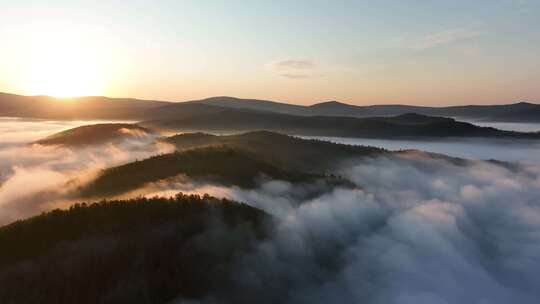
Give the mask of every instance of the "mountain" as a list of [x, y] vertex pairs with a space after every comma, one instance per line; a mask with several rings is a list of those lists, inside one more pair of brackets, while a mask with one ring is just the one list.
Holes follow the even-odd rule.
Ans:
[[[105, 197], [124, 193], [135, 190], [153, 182], [164, 181], [182, 175], [193, 181], [245, 188], [255, 188], [262, 177], [281, 180], [299, 184], [312, 184], [316, 182], [322, 182], [332, 186], [355, 187], [352, 183], [339, 177], [326, 174], [347, 160], [390, 152], [378, 148], [337, 144], [323, 141], [302, 139], [265, 131], [229, 136], [218, 136], [200, 133], [183, 134], [161, 139], [163, 141], [174, 145], [178, 151], [174, 153], [159, 155], [104, 170], [96, 179], [80, 189], [80, 195], [84, 197]], [[317, 187], [324, 190], [329, 187]]]
[[347, 104], [336, 101], [329, 101], [327, 102], [323, 102], [312, 105], [305, 108], [305, 113], [309, 113], [309, 115], [339, 116], [368, 116], [368, 112], [366, 108]]
[[383, 105], [361, 106], [354, 106], [340, 103], [322, 104], [317, 104], [310, 107], [317, 110], [311, 112], [311, 114], [325, 115], [365, 117], [372, 116], [388, 116], [399, 115], [407, 113], [415, 113], [425, 115], [450, 117], [473, 120], [486, 121], [505, 121], [540, 122], [540, 105], [529, 103], [521, 102], [519, 103], [500, 105], [472, 105], [460, 106], [438, 107], [410, 106], [406, 105]]
[[108, 124], [101, 124], [87, 125], [71, 129], [57, 133], [36, 142], [37, 144], [46, 145], [82, 146], [106, 143], [136, 137], [145, 137], [153, 133], [152, 131], [146, 128], [141, 127], [135, 124], [115, 123]]
[[261, 111], [265, 111], [288, 114], [299, 115], [306, 115], [306, 108], [305, 106], [269, 101], [265, 100], [249, 99], [243, 99], [224, 96], [219, 97], [213, 97], [196, 101], [192, 101], [189, 103], [204, 104], [221, 107], [240, 109], [244, 109]]
[[141, 125], [152, 128], [171, 130], [223, 132], [242, 132], [256, 130], [267, 130], [297, 135], [314, 136], [354, 137], [373, 138], [384, 138], [429, 137], [433, 138], [454, 137], [497, 137], [520, 138], [540, 138], [540, 133], [527, 133], [503, 131], [488, 127], [480, 127], [469, 123], [457, 121], [451, 118], [439, 117], [433, 117], [412, 113], [389, 117], [369, 117], [365, 118], [330, 116], [301, 116], [230, 108], [222, 110], [215, 109], [206, 114], [142, 122]]
[[540, 137], [540, 133], [531, 133], [504, 131], [489, 127], [480, 127], [470, 123], [461, 122], [451, 118], [430, 116], [411, 113], [388, 117], [368, 117], [364, 118], [340, 116], [310, 116], [292, 115], [245, 109], [237, 109], [194, 103], [177, 103], [153, 108], [146, 111], [148, 117], [155, 117], [155, 119], [141, 122], [137, 125], [123, 124], [100, 124], [92, 126], [86, 126], [62, 132], [37, 142], [41, 144], [55, 144], [74, 145], [93, 144], [133, 136], [142, 136], [150, 134], [152, 129], [163, 131], [197, 131], [221, 133], [232, 133], [265, 130], [295, 135], [314, 136], [325, 136], [367, 138], [415, 138], [476, 137], [536, 139]]
[[259, 241], [266, 239], [265, 223], [272, 219], [262, 211], [233, 201], [205, 196], [179, 194], [173, 198], [141, 198], [125, 201], [105, 201], [89, 204], [77, 204], [66, 210], [56, 210], [0, 228], [0, 246], [7, 250], [0, 250], [0, 298], [3, 304], [24, 303], [171, 303], [180, 296], [186, 299], [201, 298], [212, 290], [225, 287], [234, 273], [233, 263], [239, 255], [248, 253]]
[[257, 185], [256, 180], [261, 177], [265, 177], [299, 183], [312, 181], [320, 177], [310, 174], [279, 168], [258, 158], [254, 158], [243, 152], [225, 147], [207, 147], [151, 157], [146, 159], [107, 169], [100, 174], [95, 180], [81, 189], [82, 196], [89, 197], [101, 197], [124, 193], [141, 187], [148, 183], [172, 178], [181, 174], [193, 180], [214, 183], [229, 186], [238, 186], [244, 188], [253, 188]]
[[416, 113], [426, 115], [451, 117], [474, 120], [497, 121], [505, 121], [540, 122], [540, 105], [531, 103], [524, 102], [502, 105], [474, 105], [439, 107], [413, 106], [396, 104], [394, 105], [377, 105], [359, 106], [346, 104], [336, 101], [332, 101], [317, 103], [310, 106], [304, 106], [261, 100], [245, 99], [241, 99], [230, 97], [214, 97], [191, 102], [194, 103], [202, 103], [215, 106], [232, 108], [274, 112], [284, 114], [311, 116], [346, 116], [359, 117], [382, 116], [392, 116], [410, 113]]
[[256, 131], [243, 134], [226, 136], [219, 136], [201, 133], [185, 133], [163, 139], [163, 141], [174, 145], [178, 151], [183, 151], [196, 148], [213, 147], [228, 147], [246, 153], [254, 158], [263, 159], [279, 167], [308, 172], [320, 173], [338, 165], [343, 161], [347, 159], [378, 155], [387, 151], [374, 147], [346, 145], [317, 140], [308, 140], [277, 133], [265, 131]]
[[0, 93], [0, 116], [39, 118], [54, 119], [126, 119], [133, 120], [145, 118], [150, 109], [161, 107], [169, 104], [168, 102], [156, 101], [150, 101], [126, 98], [112, 98], [96, 96], [94, 97], [82, 97], [62, 99], [45, 96], [24, 96], [4, 93]]
[[254, 99], [245, 99], [223, 96], [183, 102], [171, 102], [125, 98], [112, 98], [96, 96], [61, 99], [45, 96], [24, 96], [4, 93], [0, 93], [0, 116], [24, 117], [58, 119], [105, 119], [148, 120], [181, 117], [189, 113], [204, 111], [229, 109], [286, 114], [298, 116], [346, 116], [351, 117], [394, 116], [409, 113], [415, 113], [425, 115], [451, 117], [471, 120], [521, 122], [540, 122], [540, 105], [524, 102], [502, 105], [475, 105], [440, 107], [432, 107], [401, 105], [379, 105], [361, 106], [351, 105], [335, 101], [322, 102], [309, 106], [297, 105], [271, 101]]

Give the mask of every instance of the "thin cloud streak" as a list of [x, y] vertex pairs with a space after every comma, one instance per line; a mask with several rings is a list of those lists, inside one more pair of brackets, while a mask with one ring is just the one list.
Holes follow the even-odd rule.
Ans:
[[295, 60], [289, 59], [287, 60], [279, 60], [271, 62], [265, 65], [268, 70], [278, 75], [279, 76], [291, 79], [301, 79], [310, 78], [316, 76], [310, 72], [317, 68], [317, 66], [314, 62], [307, 60]]
[[408, 48], [415, 50], [424, 50], [446, 45], [452, 44], [456, 42], [470, 39], [478, 37], [484, 34], [484, 32], [480, 30], [467, 28], [454, 28], [456, 29], [451, 29], [426, 35], [415, 41], [413, 41], [409, 44]]

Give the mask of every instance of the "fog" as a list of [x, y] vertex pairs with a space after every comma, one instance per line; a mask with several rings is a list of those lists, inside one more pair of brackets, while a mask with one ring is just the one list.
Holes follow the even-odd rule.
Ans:
[[456, 118], [458, 120], [475, 124], [476, 125], [484, 127], [491, 127], [496, 128], [502, 130], [510, 131], [525, 132], [540, 132], [540, 123], [535, 123], [505, 122], [480, 121], [478, 121]]
[[456, 165], [440, 159], [432, 159], [421, 153], [410, 153], [396, 157], [383, 157], [360, 161], [356, 165], [339, 169], [341, 173], [361, 185], [362, 189], [334, 189], [323, 195], [307, 201], [295, 201], [282, 192], [297, 191], [291, 184], [275, 181], [262, 184], [260, 189], [247, 191], [236, 188], [205, 187], [199, 190], [240, 200], [261, 208], [278, 218], [272, 237], [260, 245], [255, 252], [239, 258], [234, 268], [234, 279], [230, 286], [202, 301], [206, 303], [431, 303], [537, 303], [540, 293], [536, 288], [540, 281], [540, 167], [530, 166], [510, 170], [491, 163], [476, 161], [465, 167]]
[[[487, 139], [477, 138], [462, 138], [440, 139], [415, 140], [356, 138], [302, 136], [302, 138], [307, 138], [324, 140], [339, 143], [355, 145], [366, 145], [379, 147], [391, 150], [416, 149], [436, 153], [444, 154], [456, 157], [485, 160], [492, 159], [503, 161], [533, 163], [540, 163], [540, 140]], [[534, 123], [489, 122], [483, 121], [471, 121], [459, 119], [479, 126], [488, 127], [493, 127], [502, 130], [524, 132], [536, 132], [540, 131], [540, 123]]]
[[0, 117], [0, 147], [16, 144], [27, 143], [34, 141], [64, 130], [84, 125], [92, 124], [113, 122], [118, 123], [122, 122], [129, 123], [133, 123], [130, 121], [116, 121], [94, 120], [56, 120], [34, 119], [7, 117]]
[[[318, 182], [315, 187], [327, 187], [316, 196], [311, 195], [314, 185], [307, 184], [294, 185], [285, 181], [260, 179], [258, 187], [250, 190], [192, 181], [184, 176], [149, 184], [125, 196], [173, 195], [179, 192], [208, 194], [234, 199], [264, 210], [273, 216], [274, 222], [269, 228], [269, 237], [257, 245], [252, 251], [235, 258], [230, 283], [201, 299], [201, 303], [503, 303], [537, 303], [540, 296], [540, 196], [540, 161], [532, 154], [538, 151], [538, 144], [530, 142], [516, 145], [511, 142], [496, 145], [474, 141], [421, 143], [431, 151], [454, 155], [461, 153], [477, 158], [493, 158], [522, 161], [515, 165], [504, 165], [478, 160], [455, 162], [417, 151], [353, 160], [345, 167], [335, 167], [333, 173], [343, 176], [357, 184], [358, 188], [331, 188]], [[5, 223], [69, 203], [77, 186], [92, 178], [102, 168], [163, 152], [171, 151], [171, 146], [154, 146], [152, 136], [143, 136], [117, 144], [80, 149], [26, 145], [17, 139], [17, 133], [27, 141], [43, 136], [36, 123], [45, 123], [49, 133], [68, 127], [60, 123], [26, 121], [21, 125], [3, 125], [4, 130], [10, 127], [10, 139], [0, 142], [0, 223]], [[371, 140], [371, 143], [394, 144], [393, 148], [422, 148], [418, 146], [402, 147], [405, 142]], [[349, 143], [370, 144], [364, 139], [340, 139]], [[178, 299], [177, 303], [194, 302]]]
[[128, 139], [118, 143], [81, 148], [72, 148], [31, 144], [33, 141], [66, 129], [82, 125], [97, 123], [97, 121], [66, 121], [68, 122], [3, 118], [0, 121], [0, 169], [0, 225], [6, 224], [15, 220], [25, 218], [56, 207], [63, 207], [73, 202], [74, 196], [78, 187], [93, 178], [101, 170], [108, 167], [148, 157], [160, 153], [172, 151], [172, 147], [163, 144], [157, 145], [153, 143], [156, 135], [139, 136]]
[[346, 144], [355, 145], [365, 145], [379, 147], [394, 151], [406, 149], [415, 149], [457, 157], [464, 158], [486, 160], [493, 159], [502, 161], [532, 163], [540, 163], [540, 140], [523, 140], [501, 139], [461, 138], [441, 140], [398, 140], [355, 138], [329, 137], [310, 137], [302, 136], [302, 138], [317, 139]]
[[483, 161], [456, 163], [424, 153], [412, 151], [398, 155], [358, 160], [335, 171], [360, 185], [358, 189], [328, 188], [326, 192], [314, 198], [305, 199], [308, 185], [294, 185], [284, 181], [262, 180], [258, 188], [252, 190], [195, 183], [184, 177], [147, 186], [143, 192], [149, 195], [173, 195], [179, 191], [187, 193], [204, 193], [237, 200], [262, 209], [273, 215], [276, 220], [269, 239], [261, 243], [254, 252], [238, 258], [235, 263], [232, 283], [204, 299], [202, 303], [485, 303], [536, 303], [540, 293], [536, 287], [540, 282], [540, 165], [503, 166]]

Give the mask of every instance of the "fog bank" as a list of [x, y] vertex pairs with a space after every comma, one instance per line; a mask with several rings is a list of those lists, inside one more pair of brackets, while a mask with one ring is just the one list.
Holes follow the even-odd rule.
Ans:
[[530, 122], [532, 123], [509, 122], [503, 122], [481, 121], [477, 121], [464, 119], [456, 118], [458, 120], [471, 123], [479, 126], [486, 127], [491, 127], [496, 128], [502, 130], [510, 131], [525, 132], [540, 132], [540, 123], [536, 123]]
[[[485, 158], [495, 155], [518, 158], [522, 163], [513, 167], [477, 160], [466, 163], [454, 163], [442, 158], [434, 158], [425, 153], [413, 152], [356, 160], [345, 167], [335, 168], [334, 172], [354, 181], [360, 188], [332, 188], [322, 184], [316, 184], [322, 194], [312, 196], [314, 185], [297, 185], [277, 180], [260, 180], [258, 188], [250, 190], [194, 182], [184, 177], [153, 183], [126, 195], [174, 195], [179, 191], [231, 198], [265, 210], [275, 217], [275, 225], [269, 228], [271, 237], [261, 243], [250, 253], [236, 257], [229, 284], [201, 299], [202, 303], [499, 303], [537, 303], [540, 293], [537, 289], [540, 283], [540, 164], [531, 151], [537, 151], [538, 146], [490, 145], [477, 142], [449, 142], [445, 144], [424, 142], [431, 148], [447, 154], [460, 153]], [[171, 147], [153, 145], [153, 136], [141, 136], [118, 143], [78, 149], [25, 145], [11, 139], [0, 143], [0, 225], [70, 202], [71, 195], [78, 185], [90, 179], [102, 168], [170, 151]], [[20, 127], [20, 135], [35, 136], [33, 128]], [[346, 139], [363, 144], [370, 144], [366, 140]]]
[[31, 216], [55, 207], [60, 207], [71, 203], [77, 187], [93, 178], [101, 170], [108, 167], [148, 157], [159, 153], [172, 151], [172, 147], [164, 144], [157, 145], [153, 144], [156, 135], [149, 134], [145, 136], [133, 137], [118, 143], [79, 148], [73, 148], [57, 146], [45, 146], [29, 143], [75, 125], [83, 125], [92, 122], [77, 121], [65, 122], [25, 120], [6, 118], [1, 118], [0, 123], [0, 157], [0, 225]]
[[421, 153], [410, 153], [396, 157], [381, 157], [362, 161], [353, 166], [340, 169], [341, 173], [361, 185], [362, 189], [334, 189], [324, 195], [305, 201], [296, 201], [289, 191], [302, 191], [287, 183], [276, 181], [264, 184], [257, 190], [246, 191], [237, 188], [201, 187], [201, 191], [238, 199], [263, 209], [276, 216], [278, 220], [271, 239], [259, 245], [256, 251], [238, 259], [230, 286], [204, 299], [203, 303], [469, 303], [537, 303], [540, 293], [536, 288], [540, 283], [540, 167], [532, 166], [509, 169], [491, 163], [476, 161], [465, 167], [440, 159], [433, 159]]
[[328, 137], [307, 137], [303, 136], [300, 138], [316, 139], [345, 144], [356, 145], [368, 145], [383, 148], [394, 151], [408, 149], [416, 149], [430, 152], [443, 154], [455, 157], [483, 160], [493, 159], [502, 161], [517, 162], [540, 164], [540, 140], [523, 140], [501, 139], [486, 139], [478, 138], [464, 139], [416, 140], [401, 140], [354, 138]]

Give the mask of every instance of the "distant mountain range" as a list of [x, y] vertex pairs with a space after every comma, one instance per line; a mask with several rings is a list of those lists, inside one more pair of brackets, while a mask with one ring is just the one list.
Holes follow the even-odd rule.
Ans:
[[188, 115], [186, 109], [182, 118], [164, 118], [157, 120], [141, 122], [142, 127], [159, 130], [174, 131], [199, 131], [215, 133], [229, 133], [259, 130], [266, 130], [295, 135], [316, 136], [372, 138], [418, 138], [479, 137], [525, 139], [540, 139], [540, 133], [528, 133], [499, 130], [491, 127], [481, 127], [470, 123], [458, 121], [452, 118], [428, 116], [412, 113], [388, 117], [363, 117], [313, 116], [303, 116], [257, 111], [251, 111], [236, 109], [226, 109], [218, 112], [213, 109], [207, 113]]
[[45, 96], [24, 96], [4, 93], [0, 93], [0, 116], [21, 117], [56, 119], [139, 119], [145, 117], [145, 112], [151, 109], [168, 105], [171, 103], [158, 101], [149, 101], [125, 98], [91, 97], [79, 97], [66, 100]]
[[201, 115], [218, 112], [224, 109], [232, 109], [248, 111], [269, 112], [299, 116], [346, 116], [355, 117], [392, 116], [413, 113], [425, 115], [451, 117], [469, 120], [509, 122], [540, 122], [540, 105], [536, 104], [523, 102], [503, 105], [476, 105], [441, 107], [432, 107], [401, 105], [384, 105], [356, 106], [333, 101], [319, 103], [309, 106], [304, 106], [263, 100], [249, 99], [242, 99], [231, 97], [215, 97], [199, 100], [174, 103], [162, 101], [132, 99], [128, 98], [88, 97], [73, 98], [69, 101], [46, 96], [28, 96], [0, 93], [0, 116], [64, 119], [108, 119], [153, 120], [168, 118], [182, 118], [188, 111], [190, 116], [194, 113]]
[[415, 113], [425, 115], [451, 117], [474, 120], [489, 121], [540, 122], [540, 105], [524, 102], [502, 105], [475, 105], [440, 107], [433, 107], [402, 105], [377, 105], [361, 106], [351, 105], [335, 101], [322, 102], [309, 106], [304, 106], [260, 100], [246, 99], [241, 99], [230, 97], [214, 97], [192, 102], [216, 106], [232, 108], [275, 112], [277, 113], [308, 116], [348, 116], [357, 117], [390, 116], [400, 115], [408, 113]]

